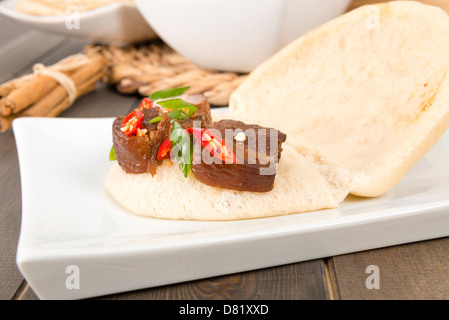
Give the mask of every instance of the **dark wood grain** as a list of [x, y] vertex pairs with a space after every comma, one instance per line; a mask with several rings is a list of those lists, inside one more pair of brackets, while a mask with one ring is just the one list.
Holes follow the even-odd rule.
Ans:
[[0, 134], [0, 179], [1, 183], [0, 202], [0, 272], [0, 299], [11, 299], [20, 283], [22, 281], [22, 277], [16, 266], [15, 260], [21, 220], [21, 203], [20, 178], [15, 141], [11, 132]]
[[307, 262], [225, 276], [173, 285], [103, 297], [100, 299], [141, 300], [299, 300], [303, 299], [312, 300], [322, 300], [329, 299], [329, 292], [325, 276], [325, 266], [323, 260], [316, 260]]
[[12, 298], [12, 300], [40, 300], [37, 296], [24, 279], [23, 279]]
[[[440, 240], [427, 241], [406, 245], [339, 256], [331, 259], [333, 284], [339, 299], [347, 300], [364, 299], [377, 299], [381, 300], [390, 299], [398, 300], [431, 299], [448, 299], [449, 295], [449, 238], [439, 239]], [[367, 289], [366, 282], [371, 273], [366, 273], [367, 267], [371, 265], [378, 266], [380, 289]]]

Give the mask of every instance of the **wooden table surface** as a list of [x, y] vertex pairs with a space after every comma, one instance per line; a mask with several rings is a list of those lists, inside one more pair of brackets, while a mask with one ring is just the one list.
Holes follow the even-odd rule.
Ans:
[[[449, 238], [434, 240], [333, 257], [220, 277], [113, 295], [99, 298], [104, 299], [199, 299], [270, 300], [329, 299], [449, 299]], [[21, 300], [38, 299], [32, 290], [23, 278], [16, 265], [16, 253], [21, 221], [21, 198], [20, 175], [16, 147], [13, 132], [0, 133], [0, 299], [14, 299]], [[0, 84], [23, 73], [29, 73], [33, 64], [37, 63], [52, 64], [69, 55], [81, 51], [87, 42], [35, 31], [0, 17]], [[60, 117], [110, 117], [124, 113], [137, 104], [139, 99], [133, 96], [122, 96], [112, 89], [100, 84], [97, 90], [80, 99]], [[379, 266], [380, 288], [369, 290], [366, 286], [367, 268], [371, 265]], [[445, 0], [424, 1], [442, 6], [449, 11], [449, 1]], [[351, 8], [367, 3], [375, 3], [380, 1], [355, 0]]]

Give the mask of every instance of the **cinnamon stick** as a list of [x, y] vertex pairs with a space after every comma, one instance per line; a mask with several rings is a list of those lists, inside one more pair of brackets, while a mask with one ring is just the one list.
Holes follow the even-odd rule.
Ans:
[[[68, 96], [66, 90], [61, 86], [59, 86], [38, 102], [23, 112], [22, 116], [27, 116], [31, 117], [40, 116], [55, 116], [60, 114], [70, 106]], [[85, 74], [85, 70], [79, 70], [73, 74], [73, 79], [76, 85], [77, 91], [77, 98], [95, 89], [95, 84], [103, 77], [104, 73], [101, 69], [95, 74], [90, 76], [86, 80], [82, 79], [80, 74]]]
[[[8, 94], [0, 99], [0, 116], [8, 116], [12, 114], [18, 113], [28, 108], [35, 103], [39, 101], [55, 88], [58, 87], [58, 82], [49, 75], [40, 74], [23, 81], [20, 86], [16, 86], [13, 91], [11, 86], [15, 85], [14, 80], [1, 87], [3, 88], [0, 92]], [[74, 81], [80, 82], [96, 73], [101, 69], [103, 69], [107, 61], [97, 52], [89, 53], [90, 62], [77, 69]], [[61, 63], [65, 66], [70, 65], [73, 59], [68, 58]], [[74, 70], [70, 70], [70, 71], [61, 72], [71, 77]], [[15, 80], [21, 80], [20, 78]]]
[[11, 92], [5, 97], [0, 100], [0, 115], [7, 116], [12, 114], [17, 113], [27, 108], [34, 103], [40, 99], [58, 85], [57, 81], [50, 77], [45, 75], [39, 75], [22, 86], [16, 89]]
[[4, 132], [10, 129], [13, 120], [20, 116], [17, 114], [9, 116], [0, 116], [0, 132]]
[[0, 98], [2, 98], [6, 96], [16, 88], [16, 87], [13, 82], [9, 82], [0, 86]]
[[[58, 115], [71, 106], [69, 99], [69, 95], [64, 87], [51, 77], [46, 75], [37, 75], [31, 74], [11, 81], [0, 86], [0, 123], [0, 132], [4, 132], [10, 128], [13, 120], [18, 117], [30, 116], [31, 117], [53, 117]], [[71, 70], [63, 72], [70, 77], [76, 88], [76, 94], [75, 99], [94, 90], [97, 82], [103, 78], [106, 72], [107, 60], [96, 51], [93, 50], [85, 54], [91, 59], [87, 61], [77, 60], [75, 64], [69, 64], [74, 59], [69, 58], [60, 62], [58, 67], [63, 66]]]
[[[51, 109], [48, 113], [43, 116], [48, 117], [55, 117], [59, 115], [66, 110], [69, 106], [69, 101], [67, 97], [64, 100]], [[79, 97], [80, 97], [94, 90], [95, 90], [96, 86], [95, 83], [93, 83], [83, 89], [78, 96]]]
[[[86, 85], [86, 81], [90, 86], [90, 83], [96, 82], [101, 79], [104, 74], [104, 68], [106, 64], [105, 59], [97, 54], [91, 58], [90, 62], [72, 73], [70, 77], [77, 88], [78, 96], [83, 90], [80, 85]], [[38, 116], [47, 114], [50, 110], [61, 103], [67, 96], [66, 90], [62, 86], [58, 86], [52, 90], [52, 91], [23, 113], [24, 116]]]
[[[19, 117], [55, 117], [59, 115], [69, 107], [70, 107], [67, 95], [65, 98], [53, 105], [46, 104], [44, 103], [35, 105], [29, 108], [24, 112], [7, 116], [0, 116], [0, 132], [4, 132], [10, 129], [12, 125], [13, 120]], [[102, 74], [98, 73], [95, 77], [91, 77], [90, 80], [82, 84], [77, 89], [78, 91], [77, 98], [82, 96], [94, 90], [95, 90], [97, 81], [101, 78]], [[42, 107], [46, 105], [46, 108]]]

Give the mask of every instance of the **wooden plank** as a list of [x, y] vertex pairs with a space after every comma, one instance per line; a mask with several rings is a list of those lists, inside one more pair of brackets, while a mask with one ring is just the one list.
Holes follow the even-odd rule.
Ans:
[[[441, 299], [445, 300], [449, 298], [449, 238], [437, 239], [439, 240], [428, 241], [376, 250], [339, 256], [332, 258], [331, 277], [335, 291], [339, 299], [348, 300], [360, 299], [367, 300], [408, 300]], [[369, 266], [378, 267], [379, 289], [368, 289], [366, 284], [367, 278], [370, 285], [374, 283], [374, 277], [377, 272], [373, 269], [366, 271]]]
[[184, 283], [138, 291], [107, 296], [98, 298], [104, 300], [303, 300], [322, 300], [329, 299], [329, 291], [325, 277], [325, 265], [323, 260], [316, 260], [307, 262], [254, 271]]
[[39, 300], [39, 299], [32, 289], [30, 287], [26, 282], [27, 281], [23, 280], [22, 281], [20, 285], [12, 299], [15, 300]]
[[21, 201], [20, 178], [16, 148], [12, 132], [0, 134], [0, 179], [2, 186], [2, 192], [0, 192], [0, 262], [0, 299], [11, 299], [22, 280], [22, 276], [18, 270], [15, 262], [18, 237], [20, 229], [21, 215]]

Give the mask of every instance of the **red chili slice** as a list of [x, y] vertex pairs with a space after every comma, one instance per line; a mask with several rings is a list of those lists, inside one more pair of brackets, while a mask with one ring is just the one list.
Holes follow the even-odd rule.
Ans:
[[203, 148], [210, 152], [212, 156], [229, 164], [233, 164], [238, 163], [238, 160], [232, 149], [227, 146], [220, 138], [214, 136], [209, 130], [200, 128], [191, 128], [187, 129], [188, 134], [192, 133], [196, 140], [200, 142]]
[[144, 116], [142, 112], [136, 110], [127, 115], [123, 121], [121, 130], [125, 135], [130, 136], [137, 134], [137, 130], [142, 128], [142, 124]]
[[170, 157], [171, 147], [171, 142], [170, 138], [167, 138], [163, 143], [159, 149], [158, 151], [157, 158], [160, 162], [161, 161]]
[[139, 107], [139, 110], [148, 109], [152, 108], [153, 106], [153, 102], [152, 100], [148, 98], [144, 98], [141, 103]]

